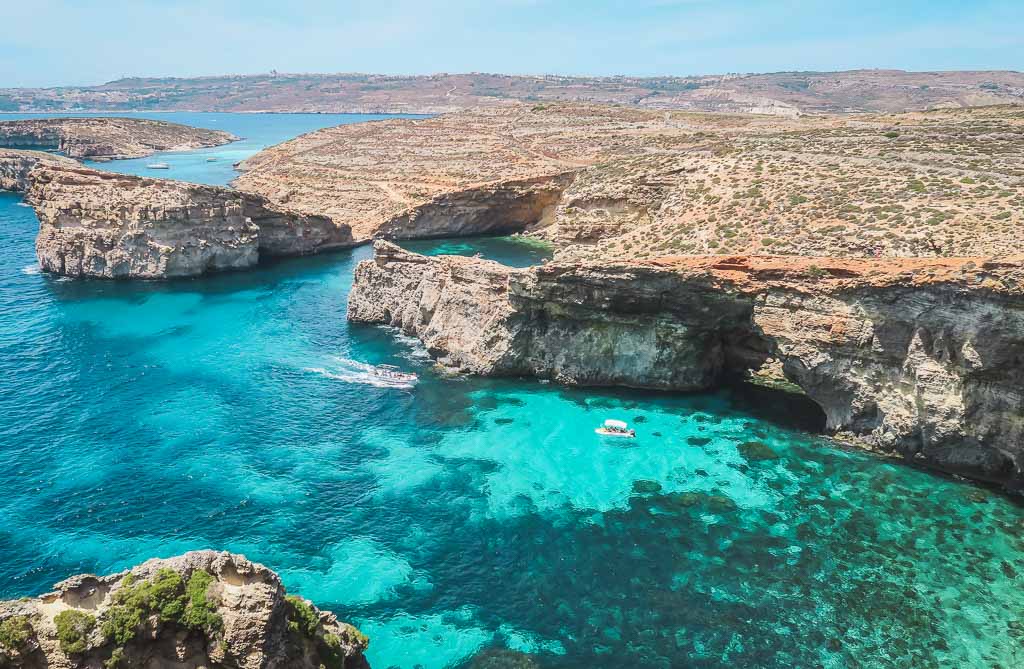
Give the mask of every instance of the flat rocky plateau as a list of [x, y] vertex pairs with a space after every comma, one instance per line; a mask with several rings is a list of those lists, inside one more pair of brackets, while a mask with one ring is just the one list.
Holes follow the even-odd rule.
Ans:
[[71, 158], [98, 160], [124, 159], [145, 157], [159, 151], [184, 151], [221, 145], [237, 140], [235, 136], [223, 131], [202, 129], [174, 123], [138, 118], [43, 118], [39, 119], [0, 121], [0, 148], [53, 151], [57, 151]]
[[763, 116], [666, 112], [580, 104], [514, 104], [416, 120], [394, 120], [322, 129], [266, 150], [243, 163], [237, 187], [309, 214], [325, 215], [351, 228], [356, 241], [527, 231], [552, 242], [559, 258], [634, 259], [666, 255], [757, 254], [852, 257], [994, 256], [1016, 253], [1024, 214], [1024, 107], [1001, 106], [962, 110], [784, 119]]

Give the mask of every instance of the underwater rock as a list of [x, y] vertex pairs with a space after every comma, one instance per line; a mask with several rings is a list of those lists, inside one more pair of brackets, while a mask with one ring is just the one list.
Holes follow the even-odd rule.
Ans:
[[746, 460], [751, 461], [770, 460], [779, 458], [778, 454], [766, 444], [762, 442], [752, 441], [741, 443], [737, 448], [739, 452]]
[[369, 669], [363, 655], [369, 640], [356, 629], [298, 597], [287, 597], [278, 575], [265, 567], [228, 552], [198, 551], [167, 559], [153, 559], [124, 572], [107, 576], [77, 575], [54, 585], [54, 591], [34, 598], [0, 602], [0, 623], [26, 631], [16, 636], [17, 649], [0, 643], [0, 666], [59, 669], [113, 667], [182, 667], [222, 666], [243, 669], [317, 669], [323, 666]]
[[662, 490], [662, 486], [658, 481], [641, 480], [633, 481], [632, 490], [633, 492], [639, 494], [645, 494], [658, 493]]

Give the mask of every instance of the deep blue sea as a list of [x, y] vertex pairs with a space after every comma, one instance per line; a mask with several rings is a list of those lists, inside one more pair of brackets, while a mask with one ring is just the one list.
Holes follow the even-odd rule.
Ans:
[[[272, 263], [253, 271], [166, 283], [73, 282], [38, 273], [32, 248], [38, 221], [14, 194], [0, 197], [0, 598], [37, 594], [71, 573], [116, 571], [145, 559], [206, 547], [240, 552], [279, 571], [287, 586], [357, 624], [371, 637], [370, 658], [375, 669], [458, 667], [486, 649], [507, 648], [530, 654], [536, 666], [568, 669], [718, 667], [1018, 667], [1024, 664], [1024, 510], [1000, 494], [849, 450], [798, 431], [793, 406], [750, 392], [685, 395], [570, 389], [529, 381], [448, 378], [436, 373], [420, 346], [388, 329], [347, 325], [344, 310], [354, 264], [370, 255], [369, 248]], [[140, 174], [155, 159], [173, 164], [163, 176], [221, 184], [231, 179], [230, 164], [262, 147], [323, 125], [369, 120], [352, 115], [153, 114], [148, 116], [228, 130], [248, 139], [232, 146], [101, 166]], [[512, 239], [419, 242], [417, 251], [483, 254], [515, 265], [535, 264], [545, 252]], [[422, 377], [414, 388], [388, 387], [370, 367], [390, 363]], [[626, 419], [639, 432], [635, 441], [601, 439], [593, 431], [606, 418]]]

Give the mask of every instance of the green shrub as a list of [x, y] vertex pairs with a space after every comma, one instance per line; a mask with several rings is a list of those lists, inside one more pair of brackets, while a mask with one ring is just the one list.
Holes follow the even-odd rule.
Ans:
[[884, 136], [890, 139], [894, 139], [898, 137], [899, 137], [899, 133], [895, 131], [889, 131], [884, 134]]
[[28, 616], [20, 615], [15, 615], [4, 620], [0, 625], [0, 647], [10, 650], [18, 650], [23, 647], [26, 642], [34, 636], [34, 631]]
[[319, 620], [312, 606], [305, 600], [298, 596], [290, 595], [286, 596], [288, 627], [290, 631], [300, 634], [308, 638], [314, 638], [319, 624]]
[[191, 576], [186, 586], [186, 603], [181, 621], [188, 628], [212, 632], [220, 631], [223, 620], [216, 612], [216, 604], [208, 599], [207, 591], [214, 578], [205, 571], [196, 571]]
[[344, 653], [342, 649], [340, 637], [334, 634], [325, 634], [320, 644], [319, 651], [323, 665], [327, 669], [344, 669], [345, 659]]
[[68, 655], [84, 653], [88, 647], [87, 637], [95, 626], [97, 620], [91, 615], [74, 609], [70, 609], [61, 612], [55, 616], [54, 621], [61, 650]]
[[212, 632], [221, 629], [222, 620], [216, 613], [216, 605], [208, 600], [206, 592], [214, 577], [203, 571], [194, 572], [186, 585], [179, 573], [171, 569], [160, 569], [151, 580], [135, 582], [131, 574], [127, 576], [113, 598], [113, 605], [104, 615], [102, 630], [105, 637], [121, 646], [132, 640], [145, 620], [155, 614], [161, 622], [177, 624], [187, 628]]
[[117, 669], [122, 666], [122, 662], [125, 660], [123, 648], [117, 647], [113, 651], [110, 657], [104, 663], [104, 669]]

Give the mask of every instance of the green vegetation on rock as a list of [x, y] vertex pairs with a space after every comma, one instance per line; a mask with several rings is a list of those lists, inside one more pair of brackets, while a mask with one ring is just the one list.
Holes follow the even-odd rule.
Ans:
[[88, 636], [96, 625], [96, 620], [92, 615], [73, 609], [69, 609], [56, 614], [54, 621], [57, 631], [60, 648], [65, 654], [70, 655], [84, 653], [88, 648]]
[[0, 647], [9, 650], [16, 651], [22, 648], [27, 641], [35, 634], [28, 616], [20, 615], [14, 615], [0, 622]]
[[288, 625], [289, 631], [294, 632], [311, 639], [315, 638], [319, 622], [318, 617], [311, 604], [302, 598], [294, 595], [286, 596]]
[[126, 576], [113, 598], [113, 605], [104, 615], [102, 630], [104, 637], [121, 646], [134, 639], [144, 621], [155, 615], [160, 622], [176, 624], [191, 630], [199, 630], [210, 633], [218, 631], [223, 623], [216, 611], [216, 606], [207, 596], [208, 587], [213, 581], [213, 576], [203, 571], [194, 572], [186, 585], [180, 574], [170, 569], [160, 569], [152, 579], [136, 582], [132, 575]]

